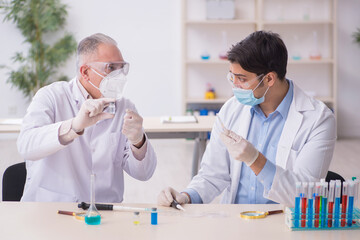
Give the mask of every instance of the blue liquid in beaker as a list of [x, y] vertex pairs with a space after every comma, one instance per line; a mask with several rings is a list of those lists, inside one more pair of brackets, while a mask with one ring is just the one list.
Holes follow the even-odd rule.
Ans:
[[85, 216], [85, 223], [89, 225], [99, 225], [101, 222], [101, 216], [99, 215], [95, 215], [97, 216]]

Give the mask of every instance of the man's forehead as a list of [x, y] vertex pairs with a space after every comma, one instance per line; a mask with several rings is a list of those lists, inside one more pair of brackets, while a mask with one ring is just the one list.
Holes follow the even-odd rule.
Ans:
[[97, 50], [96, 59], [96, 61], [103, 62], [110, 62], [123, 61], [123, 58], [121, 53], [117, 46], [108, 44], [100, 44]]
[[248, 73], [241, 67], [241, 65], [237, 63], [231, 63], [230, 67], [230, 71], [235, 75], [238, 76], [243, 77], [247, 76], [244, 74]]

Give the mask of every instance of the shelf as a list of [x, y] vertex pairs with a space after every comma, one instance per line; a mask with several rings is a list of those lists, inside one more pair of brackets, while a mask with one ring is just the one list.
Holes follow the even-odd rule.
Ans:
[[288, 60], [288, 64], [332, 64], [334, 63], [333, 59], [327, 58], [323, 58], [325, 59], [314, 60], [308, 59], [292, 60], [293, 59]]
[[[203, 95], [198, 93], [203, 91], [203, 86], [209, 81], [219, 90], [222, 86], [220, 82], [230, 66], [230, 62], [219, 58], [219, 50], [224, 49], [222, 46], [224, 41], [220, 33], [222, 31], [227, 31], [228, 37], [227, 42], [233, 44], [240, 41], [253, 32], [258, 30], [273, 31], [280, 34], [287, 45], [288, 54], [287, 71], [287, 76], [293, 79], [301, 79], [299, 83], [303, 89], [308, 89], [311, 94], [320, 94], [316, 98], [332, 108], [337, 119], [337, 53], [336, 49], [337, 39], [337, 24], [336, 17], [338, 0], [317, 1], [313, 0], [310, 7], [309, 2], [280, 0], [280, 1], [253, 0], [247, 1], [235, 1], [236, 19], [206, 19], [206, 4], [195, 3], [191, 0], [182, 0], [182, 49], [183, 53], [182, 64], [182, 78], [183, 90], [182, 96], [183, 110], [192, 109], [216, 109], [228, 100], [227, 95], [231, 95], [230, 91], [216, 92], [220, 94], [218, 99], [210, 100], [203, 99]], [[317, 60], [309, 59], [309, 54], [314, 45], [313, 30], [318, 33], [318, 48], [324, 58]], [[211, 56], [209, 60], [202, 60], [200, 56], [204, 48]], [[302, 54], [301, 60], [292, 60], [292, 53]], [[244, 14], [239, 15], [239, 8]], [[298, 38], [294, 39], [295, 34]], [[308, 15], [308, 19], [304, 18]]]
[[186, 64], [218, 64], [220, 65], [229, 64], [229, 61], [227, 60], [217, 59], [215, 60], [188, 60], [187, 59]]
[[226, 102], [230, 97], [228, 98], [224, 98], [208, 99], [194, 98], [186, 99], [186, 103], [189, 104], [222, 104]]
[[254, 20], [241, 20], [237, 19], [239, 20], [187, 20], [185, 23], [188, 25], [214, 25], [218, 24], [222, 25], [223, 24], [230, 25], [245, 24], [243, 25], [250, 24], [256, 24], [256, 21]]
[[271, 20], [269, 21], [263, 21], [263, 24], [266, 25], [292, 25], [296, 24], [301, 25], [321, 24], [333, 24], [333, 21], [329, 20], [311, 20], [307, 21], [303, 20], [281, 20], [283, 21], [277, 20]]

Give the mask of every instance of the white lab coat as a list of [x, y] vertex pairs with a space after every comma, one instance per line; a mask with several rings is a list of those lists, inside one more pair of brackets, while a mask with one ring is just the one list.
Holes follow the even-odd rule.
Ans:
[[[308, 96], [299, 88], [294, 83], [294, 93], [293, 98], [285, 124], [277, 147], [276, 160], [276, 171], [271, 188], [267, 193], [264, 189], [264, 197], [279, 203], [287, 205], [294, 205], [295, 191], [295, 183], [299, 181], [310, 182], [318, 181], [326, 176], [332, 158], [336, 137], [336, 125], [333, 113], [321, 102]], [[242, 165], [240, 161], [236, 161], [230, 157], [225, 146], [218, 137], [222, 127], [217, 119], [214, 125], [209, 143], [202, 159], [201, 168], [197, 176], [194, 177], [188, 187], [197, 191], [202, 199], [204, 203], [208, 203], [225, 190], [221, 203], [234, 203], [238, 188]], [[246, 138], [248, 134], [251, 117], [250, 106], [240, 104], [234, 97], [227, 101], [220, 111], [219, 114], [224, 123], [225, 127]]]
[[143, 181], [148, 180], [152, 175], [156, 166], [156, 156], [150, 142], [147, 140], [147, 149], [145, 157], [141, 162], [134, 157], [126, 137], [121, 132], [126, 108], [136, 110], [133, 104], [127, 99], [116, 100], [116, 113], [114, 118], [100, 121], [94, 125], [85, 129], [84, 134], [67, 145], [60, 144], [58, 137], [59, 128], [62, 122], [75, 117], [85, 100], [76, 82], [76, 78], [68, 82], [56, 82], [39, 90], [30, 105], [24, 118], [22, 128], [17, 143], [19, 152], [26, 161], [27, 175], [22, 201], [48, 201], [67, 202], [90, 201], [90, 175], [93, 171], [96, 175], [96, 202], [122, 202], [124, 189], [124, 169], [130, 176]]

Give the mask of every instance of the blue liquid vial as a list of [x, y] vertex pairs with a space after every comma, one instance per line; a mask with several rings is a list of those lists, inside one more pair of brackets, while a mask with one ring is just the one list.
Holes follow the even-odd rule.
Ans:
[[157, 225], [158, 223], [158, 217], [157, 208], [152, 208], [151, 211], [152, 209], [151, 214], [151, 225]]

